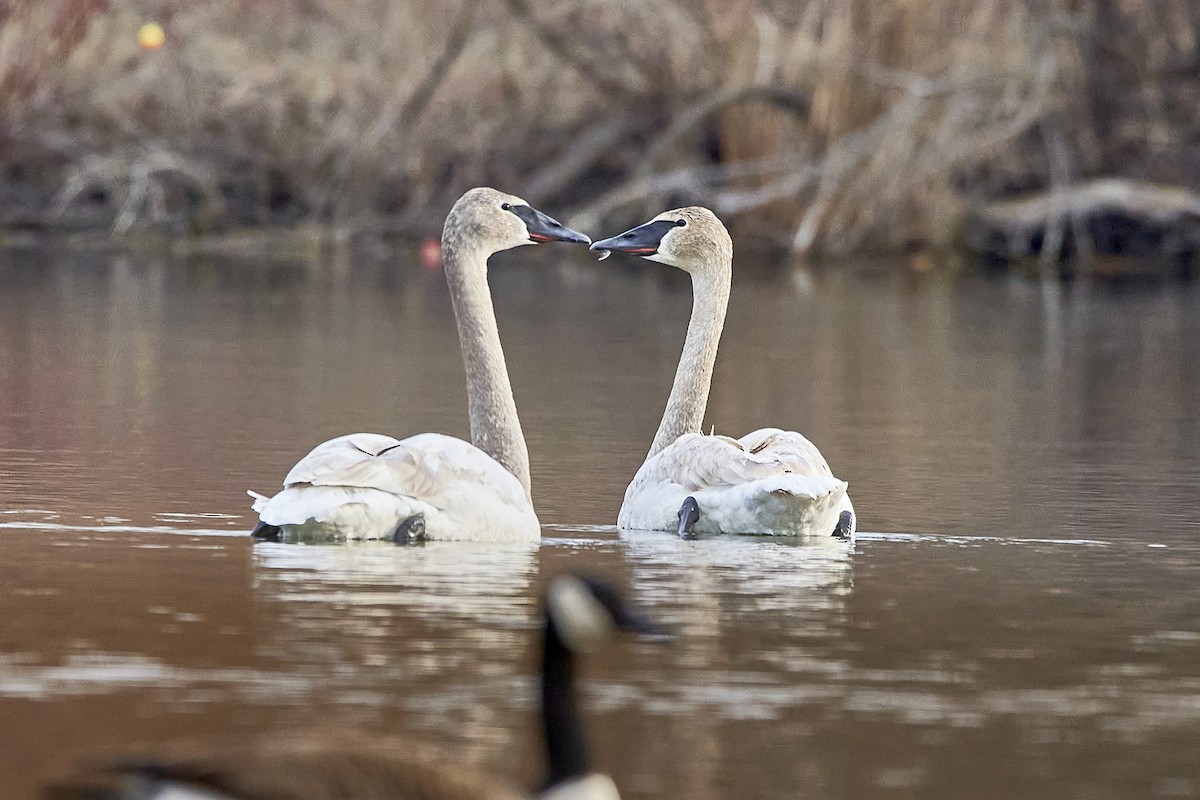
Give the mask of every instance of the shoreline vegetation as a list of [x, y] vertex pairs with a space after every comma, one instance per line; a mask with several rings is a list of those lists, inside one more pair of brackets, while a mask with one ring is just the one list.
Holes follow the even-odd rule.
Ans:
[[[990, 259], [1059, 262], [1107, 253], [1164, 254], [1192, 267], [1200, 242], [1200, 5], [1191, 0], [1001, 0], [979, 3], [890, 0], [684, 0], [655, 4], [623, 0], [490, 0], [429, 4], [406, 0], [237, 0], [226, 2], [81, 0], [0, 0], [0, 229], [106, 232], [119, 239], [152, 230], [208, 238], [250, 228], [319, 229], [336, 240], [369, 232], [434, 237], [451, 200], [472, 184], [504, 186], [583, 231], [613, 230], [680, 203], [705, 203], [730, 222], [735, 237], [751, 235], [803, 257], [961, 247]], [[138, 30], [149, 20], [163, 26], [161, 46], [139, 45]], [[1084, 196], [1090, 187], [1104, 187], [1102, 202]]]

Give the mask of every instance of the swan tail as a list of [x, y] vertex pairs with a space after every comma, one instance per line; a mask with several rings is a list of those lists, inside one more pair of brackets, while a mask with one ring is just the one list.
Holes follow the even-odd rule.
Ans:
[[247, 494], [254, 500], [252, 504], [252, 510], [260, 515], [272, 498], [270, 498], [252, 490], [247, 490]]

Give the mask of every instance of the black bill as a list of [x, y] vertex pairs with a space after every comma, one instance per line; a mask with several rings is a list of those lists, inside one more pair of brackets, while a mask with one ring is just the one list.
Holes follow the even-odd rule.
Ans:
[[556, 220], [527, 205], [513, 205], [508, 209], [525, 222], [531, 241], [539, 243], [558, 241], [587, 244], [591, 241], [588, 236], [564, 226]]
[[658, 251], [662, 238], [679, 223], [668, 220], [656, 220], [639, 226], [613, 237], [592, 243], [589, 249], [593, 251], [609, 251], [622, 252], [642, 256], [654, 255]]

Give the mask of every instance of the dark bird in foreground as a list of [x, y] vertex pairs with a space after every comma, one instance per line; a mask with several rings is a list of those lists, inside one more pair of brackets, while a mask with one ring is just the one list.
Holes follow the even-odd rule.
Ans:
[[548, 587], [543, 600], [544, 626], [541, 672], [541, 713], [549, 771], [543, 788], [532, 794], [480, 769], [447, 761], [444, 753], [402, 737], [339, 731], [306, 731], [293, 734], [267, 734], [207, 744], [183, 742], [155, 757], [106, 760], [46, 789], [46, 797], [51, 800], [509, 800], [534, 796], [547, 800], [620, 800], [611, 778], [591, 771], [574, 673], [578, 654], [601, 646], [615, 630], [661, 636], [662, 630], [630, 609], [612, 586], [596, 578], [568, 574], [555, 578]]

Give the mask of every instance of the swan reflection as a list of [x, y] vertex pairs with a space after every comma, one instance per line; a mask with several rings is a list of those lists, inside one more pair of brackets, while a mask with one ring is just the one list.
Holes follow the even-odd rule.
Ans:
[[[853, 545], [831, 537], [812, 539], [723, 535], [687, 540], [668, 532], [621, 530], [619, 535], [639, 590], [648, 601], [682, 603], [685, 609], [712, 605], [720, 596], [756, 611], [790, 611], [794, 622], [799, 614], [820, 627], [829, 624], [828, 612], [842, 611], [853, 587], [852, 564]], [[710, 615], [703, 615], [713, 622], [718, 621]]]
[[253, 553], [256, 604], [265, 624], [259, 635], [262, 653], [300, 673], [319, 672], [331, 700], [340, 707], [356, 705], [400, 711], [407, 725], [446, 735], [460, 745], [482, 747], [474, 754], [487, 758], [512, 735], [513, 710], [527, 707], [531, 698], [525, 677], [529, 637], [536, 612], [536, 592], [530, 587], [537, 570], [538, 545], [447, 542], [402, 547], [380, 542], [353, 542], [333, 545], [257, 544]]
[[[830, 659], [830, 642], [843, 638], [848, 603], [853, 588], [852, 563], [853, 545], [830, 537], [816, 541], [791, 538], [727, 535], [688, 540], [671, 533], [621, 530], [619, 536], [639, 602], [656, 609], [657, 616], [678, 628], [679, 639], [670, 665], [661, 666], [674, 679], [658, 688], [642, 707], [657, 717], [662, 741], [672, 742], [673, 751], [692, 754], [687, 767], [667, 778], [683, 789], [681, 795], [702, 800], [714, 800], [722, 795], [720, 776], [746, 746], [735, 731], [745, 733], [747, 720], [768, 721], [775, 728], [798, 708], [828, 701], [827, 688], [812, 680], [823, 671], [813, 667]], [[823, 773], [826, 767], [799, 754], [789, 760], [789, 775], [778, 775], [778, 788], [802, 785], [803, 778]], [[654, 774], [660, 764], [673, 762], [668, 748], [655, 745], [634, 756], [638, 774]]]

